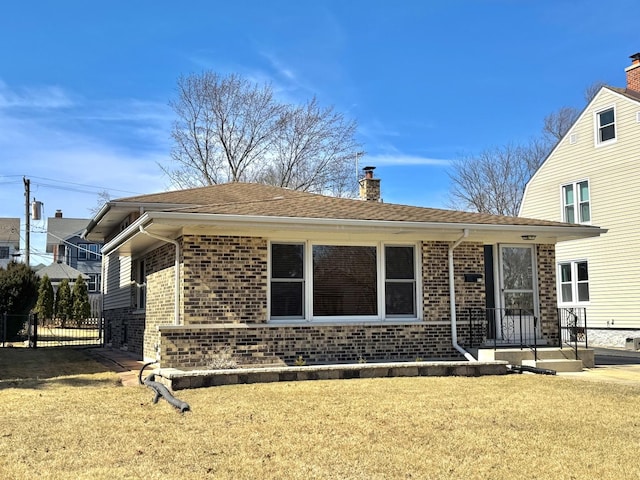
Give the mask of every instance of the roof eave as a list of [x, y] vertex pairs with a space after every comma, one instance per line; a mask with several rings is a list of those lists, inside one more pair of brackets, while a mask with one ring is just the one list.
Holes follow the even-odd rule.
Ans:
[[174, 225], [178, 227], [213, 224], [212, 225], [280, 227], [287, 228], [314, 227], [355, 229], [362, 230], [384, 230], [425, 232], [446, 231], [453, 233], [466, 230], [478, 233], [495, 233], [516, 232], [520, 235], [533, 235], [543, 237], [552, 237], [559, 241], [583, 238], [596, 237], [608, 231], [597, 226], [570, 225], [534, 225], [520, 224], [516, 225], [465, 223], [424, 222], [320, 218], [259, 216], [171, 212], [145, 212], [144, 214], [104, 246], [103, 253], [108, 253], [118, 248], [130, 239], [139, 233], [139, 226], [147, 226], [153, 223]]

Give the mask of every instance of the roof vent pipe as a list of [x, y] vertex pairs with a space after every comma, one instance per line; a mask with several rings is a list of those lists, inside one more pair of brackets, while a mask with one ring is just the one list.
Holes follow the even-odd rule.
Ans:
[[468, 237], [469, 233], [469, 229], [464, 229], [462, 236], [455, 241], [448, 249], [449, 277], [450, 304], [451, 328], [452, 346], [468, 360], [474, 362], [478, 361], [470, 353], [465, 350], [458, 344], [457, 335], [456, 299], [455, 298], [455, 287], [454, 266], [453, 251], [464, 239]]

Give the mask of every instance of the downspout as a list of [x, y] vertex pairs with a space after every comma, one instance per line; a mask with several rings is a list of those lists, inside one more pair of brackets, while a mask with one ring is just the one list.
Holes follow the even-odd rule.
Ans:
[[146, 231], [142, 225], [140, 225], [138, 230], [142, 233], [153, 238], [175, 245], [175, 256], [174, 297], [174, 325], [180, 325], [179, 307], [180, 291], [180, 245], [178, 241], [157, 235], [150, 232]]
[[457, 335], [457, 325], [456, 308], [455, 289], [454, 266], [453, 251], [469, 234], [469, 230], [465, 228], [461, 237], [456, 240], [448, 249], [449, 277], [450, 305], [452, 345], [459, 352], [468, 360], [474, 362], [478, 361], [473, 356], [458, 344]]

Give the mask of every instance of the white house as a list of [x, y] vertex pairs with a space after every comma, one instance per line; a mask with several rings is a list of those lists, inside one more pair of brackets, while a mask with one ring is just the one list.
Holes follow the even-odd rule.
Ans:
[[20, 235], [20, 218], [0, 218], [0, 267], [5, 268], [11, 261], [16, 259], [19, 251]]
[[559, 307], [576, 306], [586, 308], [590, 344], [625, 346], [630, 337], [640, 337], [640, 230], [637, 223], [640, 219], [640, 196], [635, 195], [634, 185], [640, 180], [640, 53], [631, 56], [632, 64], [626, 68], [627, 88], [603, 86], [543, 163], [527, 185], [519, 216], [588, 225], [597, 225], [609, 230], [605, 235], [559, 243], [556, 247], [558, 294]]

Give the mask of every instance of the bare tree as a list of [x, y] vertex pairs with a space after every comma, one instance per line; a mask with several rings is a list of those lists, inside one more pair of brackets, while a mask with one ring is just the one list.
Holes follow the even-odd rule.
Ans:
[[[563, 106], [555, 112], [550, 114], [545, 117], [543, 127], [543, 134], [548, 138], [550, 142], [556, 143], [561, 140], [575, 122], [582, 111], [574, 107]], [[585, 104], [588, 104], [606, 83], [597, 80], [585, 88], [584, 93]]]
[[361, 147], [355, 140], [356, 122], [346, 120], [342, 114], [335, 111], [333, 107], [320, 108], [315, 97], [303, 105], [299, 106], [289, 105], [279, 124], [279, 128], [273, 143], [271, 153], [272, 157], [258, 178], [261, 182], [303, 191], [328, 192], [338, 195], [348, 194], [355, 187], [353, 173], [354, 152]]
[[581, 112], [577, 108], [564, 106], [544, 118], [543, 130], [543, 134], [548, 137], [550, 141], [556, 142], [563, 138], [564, 136], [575, 122]]
[[[518, 215], [526, 184], [542, 163], [552, 149], [566, 134], [580, 115], [581, 110], [573, 107], [563, 107], [545, 117], [541, 136], [532, 140], [526, 145], [509, 145], [485, 150], [479, 154], [466, 157], [454, 162], [449, 172], [451, 183], [449, 198], [449, 206], [457, 209], [504, 215]], [[599, 81], [591, 84], [584, 90], [584, 98], [588, 104], [605, 84]]]
[[92, 215], [97, 214], [103, 206], [103, 205], [111, 200], [111, 194], [106, 190], [101, 190], [97, 195], [96, 204], [92, 207], [88, 209]]
[[594, 82], [585, 88], [584, 93], [584, 99], [586, 104], [590, 103], [603, 86], [606, 86], [606, 82], [599, 80]]
[[272, 89], [269, 85], [258, 86], [234, 74], [223, 78], [212, 71], [178, 78], [178, 98], [170, 103], [177, 116], [172, 132], [174, 146], [171, 155], [176, 167], [166, 166], [162, 168], [178, 187], [187, 187], [246, 180], [254, 164], [268, 152], [284, 108], [274, 100]]
[[239, 181], [254, 181], [303, 190], [339, 194], [355, 189], [355, 183], [347, 164], [360, 148], [355, 139], [356, 123], [345, 119], [343, 115], [334, 111], [333, 107], [322, 109], [314, 98], [300, 107], [276, 102], [270, 84], [258, 85], [236, 75], [221, 76], [211, 71], [182, 77], [178, 81], [178, 97], [170, 103], [177, 116], [172, 132], [174, 146], [171, 155], [173, 163], [161, 167], [175, 185], [181, 188]]
[[544, 159], [547, 151], [542, 141], [532, 140], [529, 144], [524, 146], [510, 145], [485, 150], [478, 155], [469, 156], [455, 162], [449, 174], [452, 184], [450, 195], [450, 207], [460, 209], [492, 214], [516, 216], [519, 210], [522, 197], [526, 183]]

